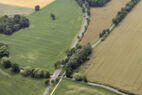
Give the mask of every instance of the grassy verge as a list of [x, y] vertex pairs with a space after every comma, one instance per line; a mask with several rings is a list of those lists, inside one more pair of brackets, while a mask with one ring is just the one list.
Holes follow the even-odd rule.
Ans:
[[85, 84], [83, 83], [81, 83], [67, 79], [64, 79], [55, 92], [54, 95], [119, 95], [117, 94], [102, 88], [97, 87], [93, 87]]

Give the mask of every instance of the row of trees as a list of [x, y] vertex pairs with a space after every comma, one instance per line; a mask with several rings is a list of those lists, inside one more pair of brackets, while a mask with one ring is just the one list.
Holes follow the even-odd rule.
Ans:
[[38, 68], [33, 69], [29, 67], [24, 67], [26, 68], [23, 68], [21, 73], [22, 73], [23, 76], [28, 77], [26, 76], [31, 76], [33, 78], [39, 78], [37, 79], [42, 78], [50, 78], [50, 73], [46, 70]]
[[11, 71], [15, 73], [19, 73], [20, 72], [20, 68], [19, 67], [16, 63], [12, 63], [9, 58], [9, 49], [8, 45], [1, 43], [0, 44], [0, 66], [4, 67], [2, 68], [7, 68], [5, 69], [11, 68]]
[[19, 15], [15, 15], [11, 17], [10, 17], [6, 15], [0, 18], [0, 33], [8, 35], [12, 34], [12, 33], [24, 28], [29, 27], [30, 24], [29, 19], [23, 16]]
[[82, 4], [80, 4], [79, 0], [76, 0], [78, 4], [79, 4], [82, 9], [82, 10], [84, 17], [84, 23], [83, 30], [82, 34], [78, 36], [79, 41], [81, 41], [84, 36], [85, 32], [86, 32], [89, 25], [90, 19], [90, 15], [91, 15], [90, 11], [90, 7], [88, 2], [85, 0], [84, 0]]
[[17, 73], [21, 72], [22, 75], [26, 77], [29, 76], [31, 76], [33, 78], [50, 78], [50, 73], [46, 70], [41, 69], [37, 68], [33, 69], [29, 67], [26, 67], [21, 69], [18, 64], [14, 63], [12, 63], [8, 57], [3, 57], [2, 59], [1, 57], [0, 64], [3, 68], [7, 69], [11, 68], [11, 71], [15, 73]]
[[111, 31], [108, 29], [104, 29], [106, 30], [102, 30], [104, 31], [100, 33], [99, 37], [103, 39], [101, 40], [103, 40], [109, 35]]
[[49, 78], [50, 77], [50, 73], [46, 70], [37, 68], [33, 69], [29, 67], [21, 68], [20, 68], [18, 64], [14, 63], [13, 64], [10, 60], [9, 54], [9, 50], [8, 45], [1, 43], [0, 44], [0, 66], [6, 69], [9, 69], [10, 68], [12, 72], [16, 73], [20, 73], [24, 76], [31, 76], [33, 78]]
[[[120, 9], [122, 10], [118, 12], [116, 16], [112, 21], [112, 25], [116, 25], [113, 27], [116, 27], [127, 15], [134, 7], [140, 0], [132, 0], [126, 4], [124, 8]], [[106, 29], [101, 32], [103, 33], [100, 33], [99, 37], [102, 38], [102, 41], [109, 35], [112, 30], [108, 29]]]
[[99, 7], [103, 6], [108, 2], [111, 0], [76, 0], [80, 6], [81, 5], [85, 2], [88, 2], [89, 6], [92, 7]]
[[140, 0], [131, 0], [131, 1], [127, 3], [125, 7], [121, 9], [122, 10], [118, 12], [116, 16], [112, 21], [113, 24], [118, 25], [126, 16], [133, 8]]
[[66, 64], [66, 76], [68, 77], [72, 77], [72, 75], [75, 69], [76, 70], [79, 66], [80, 68], [80, 64], [81, 65], [88, 60], [89, 60], [89, 57], [92, 51], [92, 48], [90, 44], [86, 44], [88, 45], [80, 46], [79, 46], [68, 51], [67, 54], [68, 58], [68, 62]]

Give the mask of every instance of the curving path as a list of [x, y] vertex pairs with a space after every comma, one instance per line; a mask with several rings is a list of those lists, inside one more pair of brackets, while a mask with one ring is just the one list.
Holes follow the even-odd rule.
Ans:
[[91, 86], [99, 87], [104, 88], [111, 91], [121, 95], [129, 95], [125, 93], [120, 91], [117, 89], [104, 85], [95, 83], [90, 82], [86, 83]]
[[[94, 86], [104, 88], [111, 91], [121, 95], [129, 95], [125, 93], [120, 91], [119, 90], [112, 87], [101, 84], [89, 82], [87, 84], [91, 86]], [[85, 28], [83, 27], [87, 25], [87, 20], [84, 18], [88, 17], [86, 13], [85, 13], [83, 17], [83, 23], [80, 31], [78, 35], [80, 37], [81, 37], [83, 32], [84, 32]], [[62, 70], [63, 66], [60, 67], [62, 68], [57, 69], [51, 77], [51, 80], [56, 80], [60, 74]], [[62, 75], [58, 83], [52, 91], [50, 95], [54, 95], [52, 94], [54, 93], [56, 89], [59, 85], [64, 77], [65, 73], [63, 74]], [[47, 95], [49, 92], [50, 88], [52, 88], [52, 84], [50, 82], [50, 84], [46, 89], [43, 94], [43, 95]], [[102, 41], [102, 38], [99, 38], [96, 43], [93, 44], [92, 47], [93, 48], [97, 47]], [[72, 47], [72, 48], [76, 46], [79, 41], [79, 40], [76, 36], [76, 39], [74, 43], [73, 43], [71, 47]], [[111, 31], [113, 31], [114, 27], [115, 29], [115, 24], [112, 24], [109, 29]]]
[[[81, 27], [81, 29], [79, 33], [75, 38], [75, 40], [71, 47], [72, 48], [76, 46], [78, 44], [79, 40], [77, 37], [79, 36], [80, 38], [82, 35], [82, 34], [85, 30], [85, 26], [87, 25], [87, 21], [86, 18], [88, 17], [87, 13], [84, 13], [83, 16], [83, 21]], [[62, 70], [63, 66], [59, 67], [61, 68], [55, 70], [54, 74], [52, 75], [50, 80], [56, 80], [60, 74]], [[42, 95], [47, 95], [49, 92], [50, 88], [52, 88], [52, 84], [50, 83], [51, 84], [47, 87]], [[52, 92], [54, 92], [54, 91], [57, 87], [61, 81], [64, 75], [65, 74], [63, 74], [59, 82], [55, 87]], [[66, 58], [66, 57], [65, 56], [65, 58]], [[52, 94], [51, 93], [51, 95], [52, 95]]]

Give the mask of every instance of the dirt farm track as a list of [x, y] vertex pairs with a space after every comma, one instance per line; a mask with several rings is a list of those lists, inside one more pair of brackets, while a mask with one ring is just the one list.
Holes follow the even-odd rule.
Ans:
[[0, 4], [4, 4], [8, 5], [17, 6], [29, 8], [34, 8], [34, 6], [39, 5], [40, 5], [41, 9], [42, 8], [47, 5], [53, 2], [54, 1], [56, 0], [0, 0]]

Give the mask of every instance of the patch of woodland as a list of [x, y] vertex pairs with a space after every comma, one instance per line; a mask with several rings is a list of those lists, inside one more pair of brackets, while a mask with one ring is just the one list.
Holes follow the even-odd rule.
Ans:
[[26, 28], [30, 26], [30, 23], [29, 19], [24, 16], [19, 15], [9, 16], [5, 15], [6, 16], [2, 16], [0, 19], [0, 32], [1, 34], [10, 35], [14, 33], [15, 32], [20, 31], [18, 30], [22, 29]]
[[76, 0], [79, 5], [82, 6], [86, 1], [88, 3], [90, 7], [102, 7], [103, 6], [110, 1], [112, 0]]
[[[66, 51], [66, 53], [67, 57], [63, 60], [61, 61], [57, 61], [59, 62], [55, 63], [55, 68], [59, 68], [61, 66], [59, 65], [64, 65], [65, 67], [66, 74], [65, 72], [66, 77], [71, 78], [73, 77], [73, 73], [83, 64], [87, 61], [88, 61], [90, 56], [92, 52], [92, 48], [90, 44], [86, 44], [88, 45], [80, 46], [82, 45], [77, 45], [77, 46]], [[76, 79], [79, 80], [81, 79]], [[78, 76], [77, 74], [76, 76]]]

